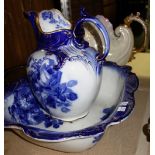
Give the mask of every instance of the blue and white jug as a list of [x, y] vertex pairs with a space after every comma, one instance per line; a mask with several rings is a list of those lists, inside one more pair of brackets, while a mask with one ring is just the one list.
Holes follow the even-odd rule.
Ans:
[[[29, 57], [27, 65], [27, 72], [30, 83], [32, 89], [34, 94], [44, 110], [52, 116], [63, 120], [70, 121], [83, 117], [89, 112], [89, 110], [94, 103], [100, 90], [100, 86], [102, 79], [101, 72], [102, 74], [102, 64], [108, 54], [110, 45], [109, 40], [108, 34], [105, 28], [101, 22], [97, 18], [89, 16], [83, 8], [81, 11], [81, 18], [77, 22], [73, 30], [72, 29], [71, 23], [64, 18], [60, 11], [54, 9], [49, 10], [44, 10], [39, 13], [32, 11], [26, 13], [27, 18], [29, 19], [31, 23], [35, 33], [38, 45], [36, 51]], [[84, 35], [84, 31], [83, 24], [87, 22], [95, 25], [102, 35], [104, 39], [104, 48], [103, 54], [101, 54], [93, 48], [89, 47], [89, 43], [83, 39]]]

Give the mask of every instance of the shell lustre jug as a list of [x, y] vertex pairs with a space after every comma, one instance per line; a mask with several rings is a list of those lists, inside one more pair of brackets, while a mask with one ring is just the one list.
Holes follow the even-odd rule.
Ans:
[[[140, 13], [138, 11], [136, 15], [132, 14], [126, 17], [125, 16], [124, 23], [125, 24], [117, 26], [114, 30], [112, 23], [109, 21], [110, 20], [102, 15], [97, 15], [96, 18], [98, 18], [102, 23], [105, 26], [110, 38], [110, 50], [108, 55], [106, 59], [109, 61], [111, 61], [115, 62], [119, 65], [124, 65], [128, 63], [128, 61], [132, 60], [134, 58], [134, 54], [138, 52], [142, 52], [145, 50], [147, 43], [147, 27], [145, 21], [140, 17]], [[89, 46], [93, 47], [98, 51], [102, 51], [103, 44], [101, 46], [102, 36], [97, 35], [100, 33], [96, 33], [96, 31], [91, 24], [88, 23], [85, 27], [85, 34], [84, 39], [89, 42]], [[131, 25], [133, 22], [137, 22], [143, 29], [144, 30], [143, 43], [140, 48], [136, 48], [134, 44], [134, 33], [132, 30]]]
[[[31, 54], [28, 60], [27, 65], [27, 73], [31, 88], [35, 96], [39, 102], [41, 106], [47, 113], [53, 117], [61, 119], [61, 120], [70, 121], [83, 117], [88, 114], [90, 108], [94, 104], [100, 90], [100, 86], [102, 81], [102, 74], [105, 72], [102, 70], [102, 66], [109, 51], [110, 45], [109, 37], [107, 32], [103, 24], [95, 17], [90, 16], [85, 10], [86, 9], [81, 9], [81, 17], [76, 23], [73, 30], [71, 23], [65, 19], [61, 12], [55, 9], [49, 10], [44, 10], [38, 13], [31, 11], [24, 13], [31, 23], [34, 30], [37, 41], [37, 48], [35, 52]], [[87, 22], [93, 24], [99, 31], [104, 39], [104, 49], [102, 54], [91, 47], [89, 47], [89, 43], [84, 40], [84, 31], [83, 24]]]

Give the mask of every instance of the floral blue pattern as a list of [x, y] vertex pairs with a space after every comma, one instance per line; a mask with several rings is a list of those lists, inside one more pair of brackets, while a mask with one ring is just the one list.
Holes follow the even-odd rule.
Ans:
[[48, 115], [40, 108], [39, 104], [33, 95], [28, 83], [26, 79], [22, 79], [14, 85], [13, 92], [8, 94], [8, 93], [6, 90], [5, 101], [9, 95], [14, 95], [14, 100], [12, 105], [8, 107], [8, 110], [12, 118], [13, 122], [15, 122], [22, 125], [37, 125], [41, 123], [44, 123], [44, 126], [47, 128], [51, 126], [53, 126], [53, 128], [59, 128], [59, 126], [63, 124], [63, 122], [62, 120], [54, 119], [52, 118]]
[[[34, 127], [27, 126], [21, 125], [23, 124], [17, 125], [16, 123], [16, 127], [20, 126], [23, 130], [25, 134], [33, 138], [36, 138], [42, 140], [47, 140], [52, 142], [56, 140], [59, 141], [69, 138], [74, 138], [78, 136], [78, 137], [82, 138], [87, 137], [91, 135], [96, 139], [93, 140], [100, 138], [95, 138], [96, 136], [94, 135], [98, 135], [105, 132], [108, 126], [112, 125], [113, 123], [117, 124], [126, 119], [130, 115], [134, 108], [135, 104], [134, 93], [137, 89], [139, 84], [137, 76], [133, 73], [131, 71], [131, 67], [125, 66], [121, 67], [114, 63], [110, 62], [105, 62], [104, 66], [108, 66], [113, 68], [122, 75], [126, 79], [125, 83], [124, 92], [121, 100], [121, 104], [120, 106], [126, 107], [126, 109], [121, 111], [118, 110], [114, 113], [112, 113], [112, 117], [108, 120], [104, 122], [105, 121], [101, 119], [100, 123], [98, 123], [95, 125], [88, 128], [83, 128], [85, 129], [75, 131], [67, 132], [53, 132], [53, 130], [49, 128], [48, 130], [43, 129]], [[7, 118], [5, 118], [5, 122], [10, 121], [7, 123], [5, 123], [5, 128], [11, 128], [13, 127], [9, 125], [11, 124], [12, 125], [10, 120], [7, 120]], [[9, 88], [11, 93], [14, 89], [14, 86], [13, 88], [10, 84]], [[108, 108], [109, 109], [105, 108], [107, 109], [102, 111], [105, 112], [107, 112], [111, 110]], [[8, 95], [5, 89], [5, 96], [7, 97]], [[122, 102], [126, 102], [126, 106], [124, 103]], [[60, 125], [61, 125], [61, 123], [57, 124]], [[9, 103], [5, 103], [6, 105]]]
[[64, 21], [61, 16], [57, 15], [57, 17], [54, 16], [54, 12], [48, 11], [44, 11], [43, 13], [42, 11], [42, 16], [43, 20], [48, 20], [49, 19], [50, 20], [49, 23], [54, 24], [56, 24], [56, 29], [63, 29], [65, 27], [70, 27], [70, 24]]
[[31, 59], [29, 64], [31, 69], [32, 70], [28, 71], [28, 76], [30, 80], [34, 92], [38, 98], [39, 102], [42, 103], [43, 106], [49, 113], [48, 108], [54, 108], [52, 109], [60, 108], [63, 113], [68, 113], [73, 102], [74, 101], [78, 98], [78, 96], [71, 88], [77, 85], [78, 82], [75, 80], [71, 80], [67, 82], [61, 83], [62, 72], [59, 70], [54, 68], [55, 64], [54, 60], [44, 57], [44, 58], [37, 60], [33, 58], [29, 58]]

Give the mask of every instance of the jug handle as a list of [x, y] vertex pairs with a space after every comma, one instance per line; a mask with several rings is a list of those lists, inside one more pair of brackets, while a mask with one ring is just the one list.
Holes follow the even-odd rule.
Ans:
[[81, 41], [83, 41], [84, 30], [83, 25], [83, 24], [87, 22], [94, 24], [99, 30], [101, 32], [102, 36], [104, 38], [105, 46], [105, 50], [103, 47], [104, 51], [103, 54], [98, 54], [96, 57], [97, 61], [100, 62], [98, 61], [103, 61], [105, 59], [109, 52], [110, 48], [110, 41], [108, 33], [106, 29], [102, 23], [95, 17], [92, 17], [88, 15], [88, 14], [84, 12], [84, 14], [82, 11], [82, 14], [83, 18], [79, 19], [76, 24], [73, 32], [74, 37], [74, 41], [75, 45], [79, 47], [81, 46], [83, 47], [85, 43]]
[[127, 16], [124, 20], [124, 22], [125, 26], [130, 27], [131, 27], [131, 23], [134, 21], [135, 21], [141, 24], [143, 28], [144, 32], [144, 40], [142, 46], [140, 48], [136, 48], [134, 47], [132, 51], [133, 52], [131, 56], [129, 61], [132, 61], [130, 60], [134, 59], [134, 54], [140, 52], [144, 51], [147, 43], [147, 27], [145, 22], [140, 16], [140, 12], [137, 12], [136, 15], [130, 14], [132, 15]]

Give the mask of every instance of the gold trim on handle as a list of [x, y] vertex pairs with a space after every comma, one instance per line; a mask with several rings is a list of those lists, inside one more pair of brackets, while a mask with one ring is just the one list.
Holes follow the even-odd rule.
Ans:
[[124, 26], [126, 26], [130, 28], [131, 27], [131, 23], [134, 21], [135, 21], [141, 24], [143, 28], [145, 34], [144, 37], [144, 41], [141, 47], [140, 48], [136, 48], [134, 47], [132, 51], [131, 57], [130, 57], [129, 61], [133, 60], [135, 57], [134, 58], [135, 53], [141, 52], [144, 51], [145, 48], [147, 43], [147, 27], [145, 22], [140, 16], [140, 12], [137, 12], [135, 16], [133, 13], [125, 18], [124, 21]]

